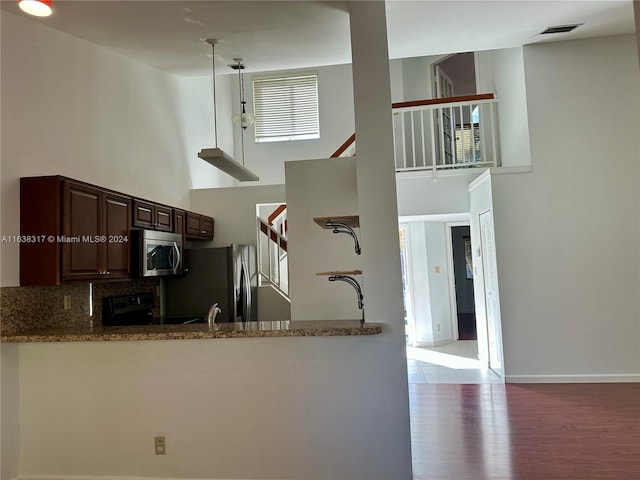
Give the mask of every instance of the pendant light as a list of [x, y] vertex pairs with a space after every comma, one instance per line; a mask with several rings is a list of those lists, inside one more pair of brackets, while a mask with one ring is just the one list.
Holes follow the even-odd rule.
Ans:
[[35, 16], [42, 17], [46, 17], [52, 15], [52, 0], [20, 0], [18, 4], [21, 10], [28, 14]]
[[231, 68], [238, 71], [239, 81], [239, 92], [241, 108], [241, 113], [232, 116], [232, 120], [237, 126], [241, 127], [240, 133], [241, 135], [241, 149], [243, 162], [244, 164], [244, 131], [253, 124], [255, 119], [253, 115], [246, 113], [245, 108], [246, 102], [244, 98], [244, 88], [243, 75], [242, 71], [246, 67], [242, 64], [243, 58], [233, 58], [236, 64], [230, 65]]
[[236, 64], [230, 65], [231, 68], [238, 71], [239, 77], [239, 86], [241, 110], [241, 113], [233, 115], [232, 120], [233, 122], [244, 130], [253, 125], [255, 121], [255, 117], [251, 114], [246, 113], [246, 103], [244, 93], [244, 80], [242, 70], [244, 70], [246, 65], [242, 64], [243, 58], [233, 58]]
[[216, 106], [215, 55], [215, 45], [218, 41], [214, 39], [208, 39], [205, 41], [212, 46], [212, 73], [213, 107], [214, 129], [214, 136], [215, 148], [202, 149], [197, 156], [240, 181], [256, 181], [260, 178], [245, 167], [243, 157], [243, 164], [238, 163], [230, 156], [217, 147], [217, 129]]

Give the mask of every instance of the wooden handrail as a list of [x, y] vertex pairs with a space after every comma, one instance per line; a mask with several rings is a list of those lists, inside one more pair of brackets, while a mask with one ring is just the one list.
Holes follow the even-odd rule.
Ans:
[[354, 141], [355, 143], [355, 133], [354, 133], [329, 157], [332, 158], [336, 158], [340, 156]]
[[272, 226], [274, 222], [274, 221], [280, 214], [286, 210], [286, 204], [281, 204], [268, 218], [268, 222], [270, 226]]
[[426, 106], [447, 103], [466, 102], [475, 101], [490, 100], [494, 99], [494, 93], [489, 93], [487, 94], [469, 95], [457, 96], [441, 98], [420, 100], [394, 103], [392, 105], [393, 109], [421, 106]]
[[[392, 103], [392, 109], [434, 105], [448, 103], [478, 101], [491, 100], [495, 98], [493, 93], [486, 93], [488, 94], [467, 95], [430, 99]], [[329, 157], [332, 158], [337, 158], [348, 148], [355, 142], [355, 132]]]

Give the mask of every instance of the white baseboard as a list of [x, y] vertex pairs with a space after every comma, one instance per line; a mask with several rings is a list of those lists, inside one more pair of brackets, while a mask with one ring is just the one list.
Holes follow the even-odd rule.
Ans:
[[578, 375], [505, 375], [505, 383], [635, 383], [640, 382], [640, 374], [580, 374]]
[[443, 340], [434, 342], [415, 342], [415, 347], [418, 348], [425, 348], [442, 346], [448, 344], [453, 343], [453, 339], [445, 339], [447, 340]]

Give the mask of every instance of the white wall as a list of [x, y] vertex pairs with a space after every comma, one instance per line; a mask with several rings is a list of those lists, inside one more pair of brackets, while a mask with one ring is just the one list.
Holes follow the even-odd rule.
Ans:
[[448, 237], [444, 223], [438, 222], [424, 222], [426, 236], [427, 250], [427, 270], [429, 278], [429, 284], [431, 304], [431, 321], [434, 343], [441, 343], [452, 339], [451, 311], [450, 307], [449, 274], [447, 248]]
[[402, 59], [402, 63], [403, 77], [402, 75], [403, 85], [404, 101], [421, 100], [435, 97], [432, 69], [434, 64], [446, 57], [446, 55], [435, 55], [433, 56], [418, 57]]
[[435, 180], [430, 176], [408, 175], [398, 174], [396, 179], [397, 191], [398, 215], [403, 216], [419, 215], [465, 213], [469, 212], [469, 202], [467, 186], [480, 173], [475, 172], [465, 175], [439, 175]]
[[[289, 162], [285, 163], [287, 189], [289, 257], [289, 280], [291, 299], [291, 315], [293, 320], [340, 319], [360, 319], [361, 313], [357, 306], [356, 291], [345, 282], [329, 282], [326, 276], [317, 276], [316, 272], [339, 271], [349, 271], [363, 268], [362, 256], [355, 255], [353, 238], [345, 234], [333, 234], [331, 230], [321, 228], [313, 221], [313, 217], [355, 215], [359, 213], [357, 196], [355, 159], [351, 157], [332, 160], [323, 159], [311, 161]], [[368, 239], [361, 238], [360, 229], [355, 230], [364, 249]], [[362, 283], [360, 275], [357, 280]]]
[[[2, 235], [19, 235], [19, 176], [61, 174], [133, 195], [176, 206], [189, 207], [188, 191], [191, 186], [189, 168], [184, 156], [186, 146], [181, 135], [181, 115], [179, 83], [176, 78], [35, 22], [3, 11], [2, 18], [2, 124], [1, 169]], [[19, 285], [18, 244], [3, 243], [1, 285], [6, 286]]]
[[[318, 158], [327, 158], [355, 132], [353, 106], [353, 87], [351, 65], [337, 65], [333, 66], [321, 67], [303, 71], [318, 72], [318, 89], [320, 124], [320, 139], [279, 142], [255, 143], [255, 131], [253, 127], [247, 128], [244, 133], [245, 165], [260, 177], [260, 184], [280, 184], [284, 182], [284, 161], [317, 159]], [[254, 112], [251, 74], [247, 73], [245, 77], [245, 99], [247, 103], [247, 112]], [[239, 113], [238, 77], [230, 74], [228, 78], [233, 79], [233, 108]], [[233, 158], [241, 159], [240, 140], [240, 130], [237, 126], [234, 130], [236, 147]], [[261, 72], [260, 75], [292, 72]]]
[[449, 263], [447, 251], [448, 236], [445, 223], [437, 221], [408, 222], [410, 254], [411, 263], [409, 267], [414, 318], [416, 331], [415, 340], [417, 346], [431, 346], [453, 340], [451, 317], [449, 283]]
[[258, 288], [258, 321], [274, 321], [291, 320], [291, 307], [290, 302], [283, 297], [280, 293], [270, 286], [265, 286]]
[[[388, 349], [388, 333], [369, 337], [305, 337], [129, 342], [45, 343], [20, 345], [20, 373], [21, 475], [93, 476], [230, 479], [359, 479], [386, 480], [397, 477], [398, 465], [406, 460], [405, 453], [397, 441], [397, 432], [405, 421], [403, 408], [396, 408], [393, 378], [397, 377], [394, 353]], [[154, 456], [153, 438], [157, 433], [166, 435], [167, 456]]]
[[[495, 93], [498, 99], [497, 110], [498, 134], [498, 151], [502, 166], [508, 167], [530, 165], [531, 161], [529, 141], [529, 128], [527, 115], [526, 90], [522, 47], [476, 52], [476, 74], [479, 93]], [[489, 144], [490, 138], [485, 135], [485, 141]], [[482, 115], [488, 114], [488, 110], [483, 110]]]
[[431, 299], [429, 287], [429, 273], [427, 263], [427, 245], [424, 224], [423, 222], [409, 222], [407, 226], [409, 253], [409, 258], [410, 262], [408, 268], [409, 281], [411, 292], [412, 311], [414, 320], [415, 332], [415, 336], [414, 340], [417, 345], [433, 345], [433, 331], [431, 317]]
[[19, 365], [17, 345], [0, 344], [0, 377], [1, 381], [0, 394], [0, 471], [0, 479], [12, 479], [18, 475], [20, 454], [19, 447], [20, 442], [19, 407], [19, 382], [18, 369]]
[[191, 203], [193, 211], [214, 217], [214, 240], [208, 243], [198, 242], [198, 246], [214, 247], [231, 245], [231, 243], [256, 245], [257, 239], [256, 205], [264, 203], [285, 203], [285, 185], [272, 185], [270, 186], [256, 186], [202, 189], [191, 190]]
[[527, 115], [526, 90], [524, 70], [523, 49], [519, 48], [497, 50], [494, 52], [495, 84], [495, 92], [498, 98], [498, 124], [501, 165], [507, 167], [527, 165], [531, 164], [529, 137], [529, 127]]
[[215, 118], [218, 124], [217, 129], [217, 146], [215, 141], [215, 129], [212, 92], [212, 80], [210, 75], [201, 77], [181, 77], [179, 81], [181, 114], [180, 119], [181, 135], [184, 140], [183, 158], [188, 166], [192, 188], [209, 188], [215, 186], [222, 187], [233, 186], [239, 183], [232, 177], [214, 167], [198, 157], [200, 149], [218, 147], [232, 156], [234, 152], [234, 125], [231, 120], [232, 112], [232, 85], [231, 78], [227, 75], [216, 75], [216, 107]]
[[496, 236], [507, 381], [534, 381], [539, 378], [567, 380], [576, 379], [616, 380], [634, 378], [640, 381], [639, 262], [639, 181], [640, 81], [634, 35], [530, 46], [524, 47], [524, 59], [533, 174], [494, 177], [493, 186]]

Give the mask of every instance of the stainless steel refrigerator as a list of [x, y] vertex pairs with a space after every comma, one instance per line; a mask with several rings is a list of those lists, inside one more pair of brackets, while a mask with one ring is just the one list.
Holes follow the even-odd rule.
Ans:
[[205, 316], [213, 303], [218, 303], [222, 311], [216, 318], [216, 322], [257, 321], [257, 267], [256, 248], [252, 245], [232, 245], [228, 247], [194, 249], [186, 249], [184, 254], [186, 271], [182, 276], [166, 278], [164, 282], [164, 297], [165, 315], [171, 316], [186, 315]]

